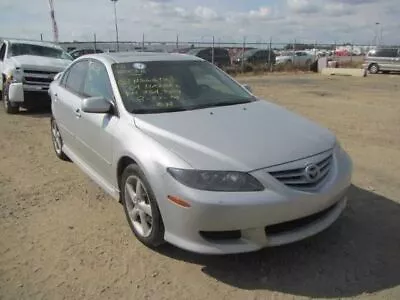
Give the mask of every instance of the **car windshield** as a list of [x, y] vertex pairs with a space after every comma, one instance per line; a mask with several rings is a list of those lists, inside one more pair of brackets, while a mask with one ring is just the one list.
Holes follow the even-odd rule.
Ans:
[[61, 49], [56, 48], [54, 47], [50, 47], [38, 45], [22, 43], [13, 43], [15, 44], [11, 44], [9, 55], [10, 57], [14, 56], [29, 55], [41, 56], [54, 58], [67, 59], [72, 60], [72, 57], [67, 53]]
[[198, 109], [210, 107], [240, 104], [254, 101], [255, 97], [248, 92], [224, 73], [216, 68], [211, 63], [200, 61], [153, 61], [151, 62], [141, 62], [121, 63], [113, 64], [112, 68], [122, 99], [127, 110], [132, 113], [158, 113]]

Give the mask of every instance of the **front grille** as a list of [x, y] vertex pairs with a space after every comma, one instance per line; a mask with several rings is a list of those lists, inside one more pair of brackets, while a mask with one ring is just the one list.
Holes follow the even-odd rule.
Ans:
[[319, 167], [320, 173], [318, 178], [314, 181], [310, 181], [305, 175], [305, 168], [300, 168], [284, 170], [274, 171], [268, 173], [274, 177], [274, 178], [286, 185], [293, 188], [300, 189], [311, 189], [317, 187], [327, 176], [331, 168], [332, 164], [332, 155], [330, 155], [315, 163]]
[[33, 85], [48, 86], [53, 80], [57, 72], [47, 71], [35, 70], [31, 70], [25, 69], [24, 72], [24, 77], [23, 82], [27, 84]]
[[51, 78], [32, 77], [25, 76], [24, 79], [25, 77], [25, 82], [29, 82], [44, 83], [51, 83], [53, 79]]
[[293, 231], [302, 227], [304, 227], [325, 217], [338, 205], [337, 203], [332, 206], [331, 206], [324, 210], [314, 214], [298, 219], [286, 222], [268, 226], [265, 227], [265, 232], [267, 236], [270, 235], [275, 235]]

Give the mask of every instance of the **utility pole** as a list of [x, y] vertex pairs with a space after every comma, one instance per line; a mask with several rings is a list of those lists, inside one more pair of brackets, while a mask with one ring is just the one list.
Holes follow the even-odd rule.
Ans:
[[377, 47], [379, 44], [379, 28], [380, 22], [376, 22], [375, 25], [376, 25], [375, 40], [375, 46]]
[[50, 16], [51, 16], [54, 39], [54, 42], [57, 43], [58, 43], [59, 36], [58, 33], [58, 29], [55, 17], [54, 3], [53, 0], [49, 0], [50, 12]]
[[116, 4], [118, 0], [110, 0], [113, 2], [114, 8], [114, 19], [115, 23], [116, 37], [116, 50], [118, 53], [119, 49], [119, 37], [118, 26], [117, 15], [117, 11]]

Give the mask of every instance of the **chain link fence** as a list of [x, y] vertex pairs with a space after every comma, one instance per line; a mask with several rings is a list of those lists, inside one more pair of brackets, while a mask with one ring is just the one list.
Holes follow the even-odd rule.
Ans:
[[[60, 43], [67, 51], [71, 51], [75, 49], [88, 49], [101, 50], [105, 52], [126, 51], [142, 51], [172, 53], [172, 52], [185, 53], [195, 53], [193, 49], [208, 49], [209, 53], [203, 58], [222, 67], [226, 70], [231, 72], [260, 71], [273, 71], [297, 69], [308, 70], [312, 69], [313, 65], [319, 57], [328, 57], [328, 60], [334, 61], [341, 66], [349, 66], [360, 67], [363, 61], [364, 55], [370, 50], [376, 48], [376, 46], [345, 43], [346, 44], [332, 43], [308, 43], [295, 40], [288, 42], [275, 42], [271, 39], [267, 41], [263, 41], [260, 39], [253, 41], [245, 37], [242, 41], [225, 41], [220, 38], [211, 37], [207, 38], [202, 37], [200, 40], [182, 41], [177, 37], [175, 41], [168, 41], [146, 40], [144, 34], [141, 41], [121, 41], [117, 43], [113, 41], [97, 41], [95, 35], [92, 41], [81, 42], [77, 41]], [[218, 62], [220, 53], [219, 49], [223, 49], [227, 51], [229, 58], [229, 65], [220, 66]], [[256, 63], [248, 63], [249, 59], [247, 57], [252, 53], [258, 53], [258, 58], [252, 60]], [[301, 56], [306, 54], [311, 58], [305, 60]]]

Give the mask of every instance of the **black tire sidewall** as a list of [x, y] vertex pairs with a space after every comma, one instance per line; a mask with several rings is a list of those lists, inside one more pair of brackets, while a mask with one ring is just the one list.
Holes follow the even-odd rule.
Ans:
[[[120, 192], [121, 202], [123, 205], [126, 217], [129, 225], [132, 231], [135, 235], [139, 241], [140, 241], [145, 245], [151, 248], [154, 248], [164, 243], [164, 227], [161, 215], [158, 206], [157, 202], [151, 187], [146, 178], [143, 172], [137, 164], [129, 164], [125, 169], [122, 174], [120, 181], [120, 185], [121, 189]], [[152, 211], [152, 229], [151, 233], [148, 237], [144, 237], [137, 233], [133, 225], [128, 213], [127, 206], [125, 202], [125, 187], [127, 178], [133, 175], [137, 176], [141, 180], [145, 187], [148, 195]]]
[[[377, 74], [379, 71], [379, 66], [376, 64], [371, 64], [369, 67], [369, 72], [372, 74]], [[373, 69], [375, 66], [376, 70], [377, 71], [371, 71], [372, 67]]]

